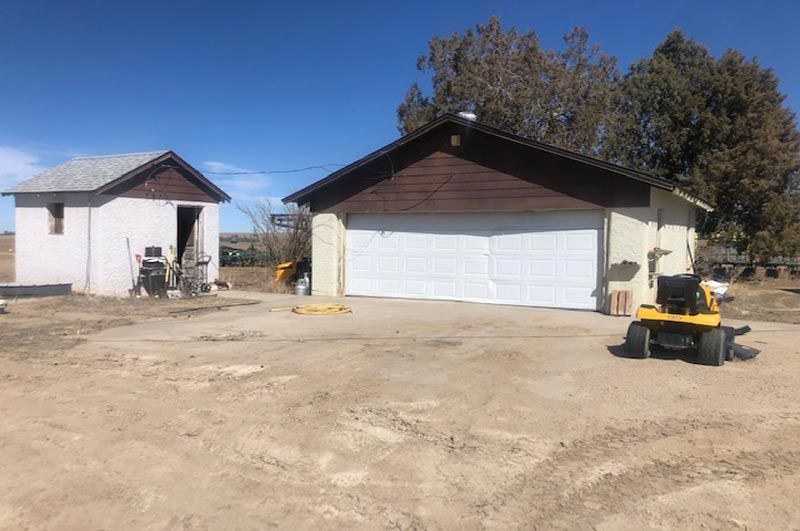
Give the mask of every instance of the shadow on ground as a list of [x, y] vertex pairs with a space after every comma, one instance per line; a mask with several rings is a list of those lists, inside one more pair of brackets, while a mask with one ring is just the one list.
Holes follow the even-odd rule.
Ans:
[[[696, 353], [692, 350], [672, 350], [656, 347], [651, 348], [651, 358], [663, 360], [678, 360], [692, 364], [698, 364]], [[641, 359], [627, 354], [624, 343], [619, 345], [607, 345], [607, 351], [616, 357], [623, 358], [627, 358], [632, 360]]]

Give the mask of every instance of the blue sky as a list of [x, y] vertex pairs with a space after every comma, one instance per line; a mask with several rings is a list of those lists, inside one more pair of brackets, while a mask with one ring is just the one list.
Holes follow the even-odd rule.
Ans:
[[[731, 46], [775, 69], [790, 107], [800, 111], [800, 67], [796, 25], [800, 17], [800, 3], [792, 1], [563, 1], [289, 2], [73, 1], [0, 0], [0, 188], [71, 157], [170, 148], [201, 170], [262, 170], [295, 168], [327, 163], [348, 163], [397, 137], [395, 110], [409, 84], [424, 79], [416, 70], [416, 58], [426, 51], [428, 38], [460, 31], [497, 13], [505, 26], [536, 30], [545, 47], [560, 47], [562, 34], [581, 24], [607, 53], [617, 56], [623, 66], [649, 54], [670, 29], [680, 28], [718, 54]], [[327, 174], [315, 169], [304, 173], [267, 176], [211, 177], [240, 203], [265, 198], [279, 198]], [[222, 208], [222, 230], [248, 231], [248, 223], [232, 204]], [[13, 201], [0, 199], [0, 230], [13, 229]]]

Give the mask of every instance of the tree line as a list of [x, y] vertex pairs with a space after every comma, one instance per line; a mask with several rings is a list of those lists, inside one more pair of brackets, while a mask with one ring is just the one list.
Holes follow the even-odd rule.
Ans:
[[563, 50], [542, 49], [537, 33], [503, 29], [497, 16], [485, 23], [448, 37], [431, 38], [428, 53], [419, 57], [417, 68], [430, 76], [432, 91], [426, 95], [415, 82], [408, 90], [397, 111], [400, 132], [407, 133], [446, 112], [474, 111], [479, 121], [541, 142], [583, 153], [669, 179], [712, 204], [716, 210], [698, 220], [700, 233], [716, 242], [732, 243], [758, 261], [777, 255], [793, 256], [800, 248], [800, 196], [797, 189], [800, 170], [800, 134], [794, 113], [786, 106], [776, 73], [732, 48], [715, 58], [706, 47], [677, 30], [668, 34], [650, 56], [630, 65], [626, 73], [621, 73], [616, 58], [603, 52], [583, 28], [575, 28], [565, 36]]

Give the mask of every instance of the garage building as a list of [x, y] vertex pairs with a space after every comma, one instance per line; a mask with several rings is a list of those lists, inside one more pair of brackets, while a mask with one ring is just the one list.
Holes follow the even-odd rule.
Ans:
[[631, 306], [655, 300], [654, 277], [691, 271], [695, 241], [695, 221], [698, 209], [711, 209], [707, 203], [686, 193], [670, 181], [510, 134], [457, 115], [445, 115], [284, 199], [310, 208], [313, 214], [312, 288], [314, 294], [457, 300], [490, 303], [606, 311], [621, 296]]

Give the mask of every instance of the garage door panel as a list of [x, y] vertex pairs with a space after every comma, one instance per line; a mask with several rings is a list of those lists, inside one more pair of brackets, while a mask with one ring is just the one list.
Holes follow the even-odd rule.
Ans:
[[550, 286], [535, 285], [527, 287], [528, 300], [532, 305], [547, 306], [555, 306], [557, 293], [556, 286]]
[[442, 251], [452, 251], [457, 249], [458, 241], [458, 237], [455, 235], [434, 235], [434, 241], [433, 250]]
[[428, 239], [427, 235], [413, 234], [408, 234], [408, 233], [404, 235], [405, 245], [406, 250], [426, 250], [428, 247]]
[[558, 247], [558, 239], [556, 234], [532, 234], [529, 238], [529, 249], [534, 252], [539, 252], [550, 253], [556, 251]]
[[395, 279], [378, 279], [377, 282], [377, 291], [380, 293], [385, 293], [388, 295], [399, 295], [402, 293], [400, 289], [399, 281]]
[[589, 231], [583, 231], [573, 234], [565, 234], [564, 237], [565, 241], [564, 250], [567, 252], [577, 252], [596, 251], [597, 234]]
[[464, 275], [469, 277], [472, 276], [477, 275], [484, 278], [488, 273], [489, 269], [489, 261], [488, 257], [468, 257], [463, 259], [464, 269]]
[[409, 295], [415, 297], [419, 297], [424, 298], [427, 294], [427, 282], [423, 280], [406, 280], [404, 283], [404, 292]]
[[515, 283], [495, 283], [495, 291], [497, 302], [512, 304], [522, 304], [523, 286]]
[[595, 288], [564, 287], [564, 302], [566, 306], [577, 308], [592, 309], [596, 309], [596, 304], [591, 304], [587, 302], [593, 299]]
[[493, 262], [492, 273], [492, 277], [510, 279], [508, 278], [520, 279], [522, 275], [522, 259], [519, 257], [496, 257], [491, 261]]
[[478, 251], [482, 251], [488, 254], [489, 248], [489, 233], [482, 234], [478, 233], [478, 234], [463, 235], [464, 249], [471, 252]]
[[570, 281], [594, 281], [596, 276], [595, 263], [589, 260], [565, 259], [565, 267], [564, 278]]
[[360, 272], [369, 273], [371, 269], [370, 266], [370, 256], [359, 256], [351, 259], [350, 265], [354, 271]]
[[522, 248], [522, 243], [523, 239], [522, 234], [500, 234], [491, 238], [492, 245], [491, 248], [493, 251], [502, 253], [506, 252], [519, 253]]
[[557, 278], [557, 260], [554, 258], [541, 258], [537, 259], [533, 259], [528, 262], [529, 268], [529, 278], [543, 278], [552, 279]]
[[456, 285], [456, 281], [437, 281], [435, 280], [431, 282], [432, 288], [432, 293], [434, 297], [455, 298], [457, 292]]
[[598, 292], [597, 257], [602, 216], [597, 213], [548, 212], [544, 213], [496, 214], [352, 214], [348, 218], [345, 290], [347, 294], [395, 297], [432, 298], [539, 306], [596, 309]]
[[432, 274], [444, 275], [455, 277], [457, 273], [457, 267], [458, 261], [456, 257], [447, 257], [435, 256], [433, 259], [433, 267]]
[[378, 256], [377, 259], [377, 273], [380, 274], [386, 273], [387, 274], [398, 273], [400, 269], [399, 263], [401, 259], [397, 256]]
[[349, 280], [349, 286], [348, 293], [355, 295], [370, 295], [374, 293], [374, 291], [372, 288], [372, 279], [366, 278], [353, 278]]
[[394, 232], [381, 231], [376, 239], [378, 249], [389, 250], [396, 251], [399, 247], [399, 241], [400, 237], [398, 233]]
[[490, 296], [489, 284], [488, 281], [480, 282], [464, 281], [463, 286], [463, 295], [466, 300], [488, 300]]
[[426, 257], [409, 256], [405, 258], [405, 272], [412, 275], [423, 274], [428, 274], [428, 270], [427, 263], [428, 261]]

